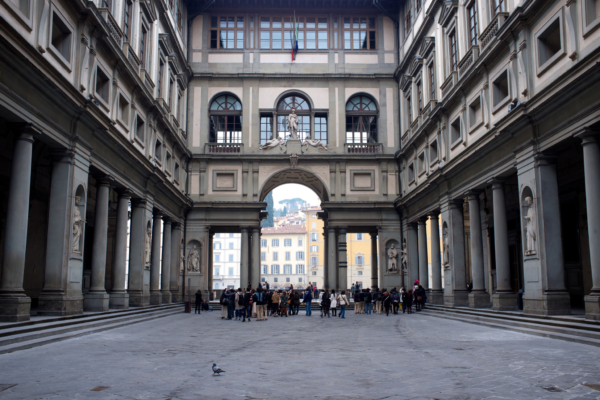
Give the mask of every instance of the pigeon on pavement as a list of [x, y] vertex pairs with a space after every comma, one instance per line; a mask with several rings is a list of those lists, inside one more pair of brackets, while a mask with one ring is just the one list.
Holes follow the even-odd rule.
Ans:
[[213, 363], [212, 369], [214, 373], [212, 374], [215, 375], [215, 374], [220, 375], [221, 372], [225, 372], [225, 371], [220, 369], [217, 365]]

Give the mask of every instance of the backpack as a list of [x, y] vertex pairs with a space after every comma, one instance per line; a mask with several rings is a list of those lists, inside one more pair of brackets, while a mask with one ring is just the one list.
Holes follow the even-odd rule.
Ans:
[[238, 293], [238, 305], [240, 306], [244, 306], [244, 297], [243, 293], [239, 292]]

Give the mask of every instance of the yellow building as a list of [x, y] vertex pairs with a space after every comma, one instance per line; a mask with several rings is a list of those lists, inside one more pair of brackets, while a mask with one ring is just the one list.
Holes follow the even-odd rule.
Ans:
[[263, 228], [261, 230], [261, 283], [268, 282], [272, 289], [287, 289], [292, 285], [298, 289], [302, 289], [306, 287], [307, 276], [306, 272], [306, 232], [304, 226], [292, 225], [287, 226]]
[[[318, 218], [317, 212], [321, 211], [321, 207], [312, 207], [303, 209], [306, 218], [306, 230], [308, 238], [307, 245], [308, 265], [307, 278], [308, 282], [315, 284], [320, 289], [324, 287], [324, 279], [325, 273], [324, 269], [325, 261], [324, 221]], [[348, 233], [347, 238], [348, 270], [348, 281], [349, 288], [353, 282], [360, 282], [363, 288], [369, 288], [371, 284], [371, 241], [369, 233]]]

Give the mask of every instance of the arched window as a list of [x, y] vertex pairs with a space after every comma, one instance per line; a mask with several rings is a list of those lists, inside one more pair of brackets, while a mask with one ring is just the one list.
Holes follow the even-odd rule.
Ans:
[[349, 99], [346, 106], [346, 143], [354, 144], [369, 143], [378, 143], [377, 126], [377, 118], [378, 112], [376, 104], [370, 97], [362, 95], [358, 95]]
[[298, 137], [302, 140], [310, 134], [310, 125], [311, 111], [309, 102], [305, 99], [296, 95], [290, 95], [280, 100], [277, 106], [277, 132], [279, 137], [286, 139], [288, 139], [290, 134], [288, 128], [287, 118], [295, 109], [295, 112], [298, 117]]
[[209, 111], [210, 117], [210, 133], [209, 142], [214, 143], [242, 143], [242, 106], [240, 101], [233, 95], [227, 94], [218, 97], [212, 101]]

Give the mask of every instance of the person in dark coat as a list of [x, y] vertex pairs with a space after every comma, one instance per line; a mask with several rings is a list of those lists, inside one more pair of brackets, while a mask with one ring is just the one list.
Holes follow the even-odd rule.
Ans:
[[413, 293], [412, 289], [407, 291], [405, 299], [407, 312], [409, 314], [413, 313], [412, 312], [413, 294]]
[[247, 317], [249, 323], [251, 321], [251, 317], [250, 306], [252, 294], [251, 295], [251, 290], [248, 290], [244, 293], [243, 304], [244, 307], [242, 311], [243, 318], [242, 322], [245, 322]]
[[392, 300], [390, 295], [389, 292], [385, 291], [386, 292], [382, 295], [383, 299], [383, 307], [385, 308], [386, 316], [389, 316], [390, 311], [392, 307]]
[[229, 320], [233, 320], [235, 311], [235, 301], [236, 293], [233, 289], [228, 292], [227, 297], [228, 302], [227, 309], [228, 314], [227, 319]]
[[312, 294], [311, 292], [307, 290], [304, 296], [304, 300], [303, 298], [306, 308], [306, 316], [311, 316], [311, 308], [312, 298]]
[[200, 290], [198, 290], [195, 294], [195, 313], [200, 314], [201, 314], [202, 304], [203, 306], [203, 301], [202, 294]]
[[330, 317], [329, 312], [330, 305], [331, 303], [330, 294], [328, 290], [329, 289], [325, 289], [322, 296], [321, 303], [321, 317], [325, 316]]

